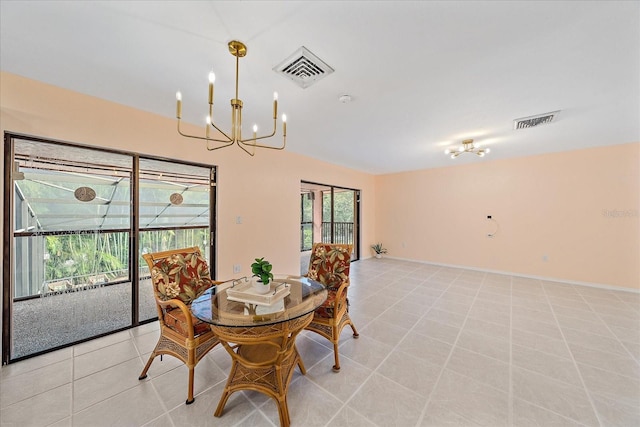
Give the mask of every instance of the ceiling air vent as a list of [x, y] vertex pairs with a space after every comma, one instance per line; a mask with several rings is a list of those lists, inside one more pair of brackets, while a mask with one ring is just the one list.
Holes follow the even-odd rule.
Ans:
[[553, 112], [517, 119], [514, 120], [514, 129], [524, 129], [533, 127], [544, 124], [550, 123], [555, 120], [560, 111], [559, 110]]
[[276, 72], [291, 80], [302, 88], [306, 88], [334, 71], [332, 68], [304, 47], [301, 47], [294, 53], [273, 69]]

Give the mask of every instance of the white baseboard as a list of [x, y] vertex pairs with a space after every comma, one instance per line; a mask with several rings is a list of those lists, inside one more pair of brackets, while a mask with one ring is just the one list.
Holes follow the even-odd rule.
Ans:
[[547, 281], [564, 283], [573, 285], [590, 287], [611, 290], [628, 292], [640, 294], [640, 289], [635, 289], [604, 284], [588, 282], [574, 281], [556, 278], [524, 274], [520, 273], [496, 270], [486, 269], [461, 265], [439, 263], [405, 258], [386, 256], [384, 258], [402, 261], [406, 261], [437, 266], [457, 268], [475, 271], [513, 276]]

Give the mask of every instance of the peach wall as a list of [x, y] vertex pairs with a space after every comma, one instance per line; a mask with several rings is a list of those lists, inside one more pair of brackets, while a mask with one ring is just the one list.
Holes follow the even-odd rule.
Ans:
[[[375, 212], [374, 176], [323, 162], [288, 151], [263, 150], [251, 158], [236, 146], [208, 153], [201, 142], [186, 139], [177, 135], [174, 120], [6, 73], [0, 73], [0, 129], [7, 131], [89, 145], [106, 147], [173, 159], [179, 159], [218, 166], [218, 239], [217, 274], [219, 278], [234, 277], [233, 264], [242, 265], [242, 274], [250, 274], [250, 264], [254, 258], [264, 256], [272, 262], [277, 273], [299, 273], [299, 208], [300, 180], [362, 189], [362, 219], [361, 238], [364, 243], [373, 240]], [[289, 124], [288, 146], [303, 143], [295, 139], [295, 120]], [[242, 216], [242, 224], [235, 224], [238, 216]]]
[[[367, 246], [376, 241], [382, 241], [393, 257], [545, 277], [639, 289], [639, 280], [639, 143], [508, 160], [480, 161], [474, 164], [379, 176], [373, 176], [289, 152], [260, 151], [253, 159], [234, 147], [208, 153], [199, 142], [187, 140], [176, 135], [174, 120], [37, 82], [7, 73], [0, 73], [0, 129], [8, 131], [201, 163], [215, 164], [219, 167], [218, 188], [218, 277], [231, 277], [233, 264], [241, 264], [245, 275], [254, 256], [267, 256], [281, 272], [298, 271], [299, 229], [299, 181], [303, 180], [362, 189], [362, 257], [371, 256]], [[494, 239], [485, 236], [494, 229], [485, 218], [490, 213], [501, 227]], [[291, 122], [289, 145], [295, 145], [295, 124]], [[236, 216], [243, 216], [242, 224], [236, 224]]]
[[[408, 259], [570, 281], [640, 289], [640, 230], [639, 226], [640, 194], [640, 142], [620, 145], [506, 160], [480, 160], [473, 164], [386, 175], [376, 176], [376, 236], [389, 250], [389, 256]], [[495, 230], [499, 230], [493, 238], [486, 236]], [[496, 223], [486, 220], [491, 214]]]

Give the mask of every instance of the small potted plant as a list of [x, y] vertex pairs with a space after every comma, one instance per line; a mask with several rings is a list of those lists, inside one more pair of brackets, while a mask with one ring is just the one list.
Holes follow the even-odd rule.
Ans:
[[383, 247], [381, 243], [377, 243], [373, 245], [370, 247], [374, 250], [376, 259], [377, 258], [381, 258], [382, 256], [382, 254], [386, 254], [387, 253], [387, 249]]
[[272, 264], [263, 258], [256, 258], [254, 263], [251, 264], [251, 267], [253, 275], [258, 278], [255, 289], [259, 293], [267, 293], [270, 289], [269, 282], [274, 279], [273, 273], [271, 273], [272, 268]]

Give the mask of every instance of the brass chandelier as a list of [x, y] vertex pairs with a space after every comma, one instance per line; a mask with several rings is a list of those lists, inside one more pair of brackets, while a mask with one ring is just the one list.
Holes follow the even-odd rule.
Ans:
[[482, 157], [490, 152], [489, 148], [484, 149], [482, 148], [478, 148], [473, 145], [473, 139], [467, 139], [462, 141], [463, 146], [456, 149], [447, 149], [444, 153], [448, 155], [453, 159], [457, 158], [460, 155], [464, 153], [472, 153]]
[[[286, 144], [286, 115], [282, 114], [282, 127], [283, 139], [282, 146], [275, 146], [265, 145], [257, 143], [258, 140], [266, 139], [275, 136], [277, 125], [277, 114], [278, 100], [277, 93], [274, 93], [273, 108], [273, 130], [271, 134], [261, 136], [257, 136], [257, 125], [254, 124], [252, 137], [242, 139], [242, 111], [243, 103], [238, 96], [238, 74], [239, 58], [246, 56], [247, 50], [246, 46], [241, 42], [234, 40], [228, 43], [229, 52], [236, 58], [235, 93], [235, 98], [231, 99], [232, 114], [231, 129], [230, 135], [224, 132], [213, 122], [213, 101], [215, 74], [212, 71], [209, 75], [208, 97], [209, 111], [206, 121], [204, 136], [189, 135], [182, 132], [180, 127], [182, 111], [182, 97], [180, 92], [176, 93], [177, 104], [176, 107], [176, 117], [178, 121], [177, 128], [179, 134], [185, 137], [203, 140], [207, 142], [207, 150], [211, 151], [237, 144], [241, 148], [249, 155], [254, 156], [256, 148], [264, 148], [276, 150], [281, 150], [285, 148]], [[212, 128], [219, 132], [225, 138], [221, 139], [211, 137], [211, 130]]]

